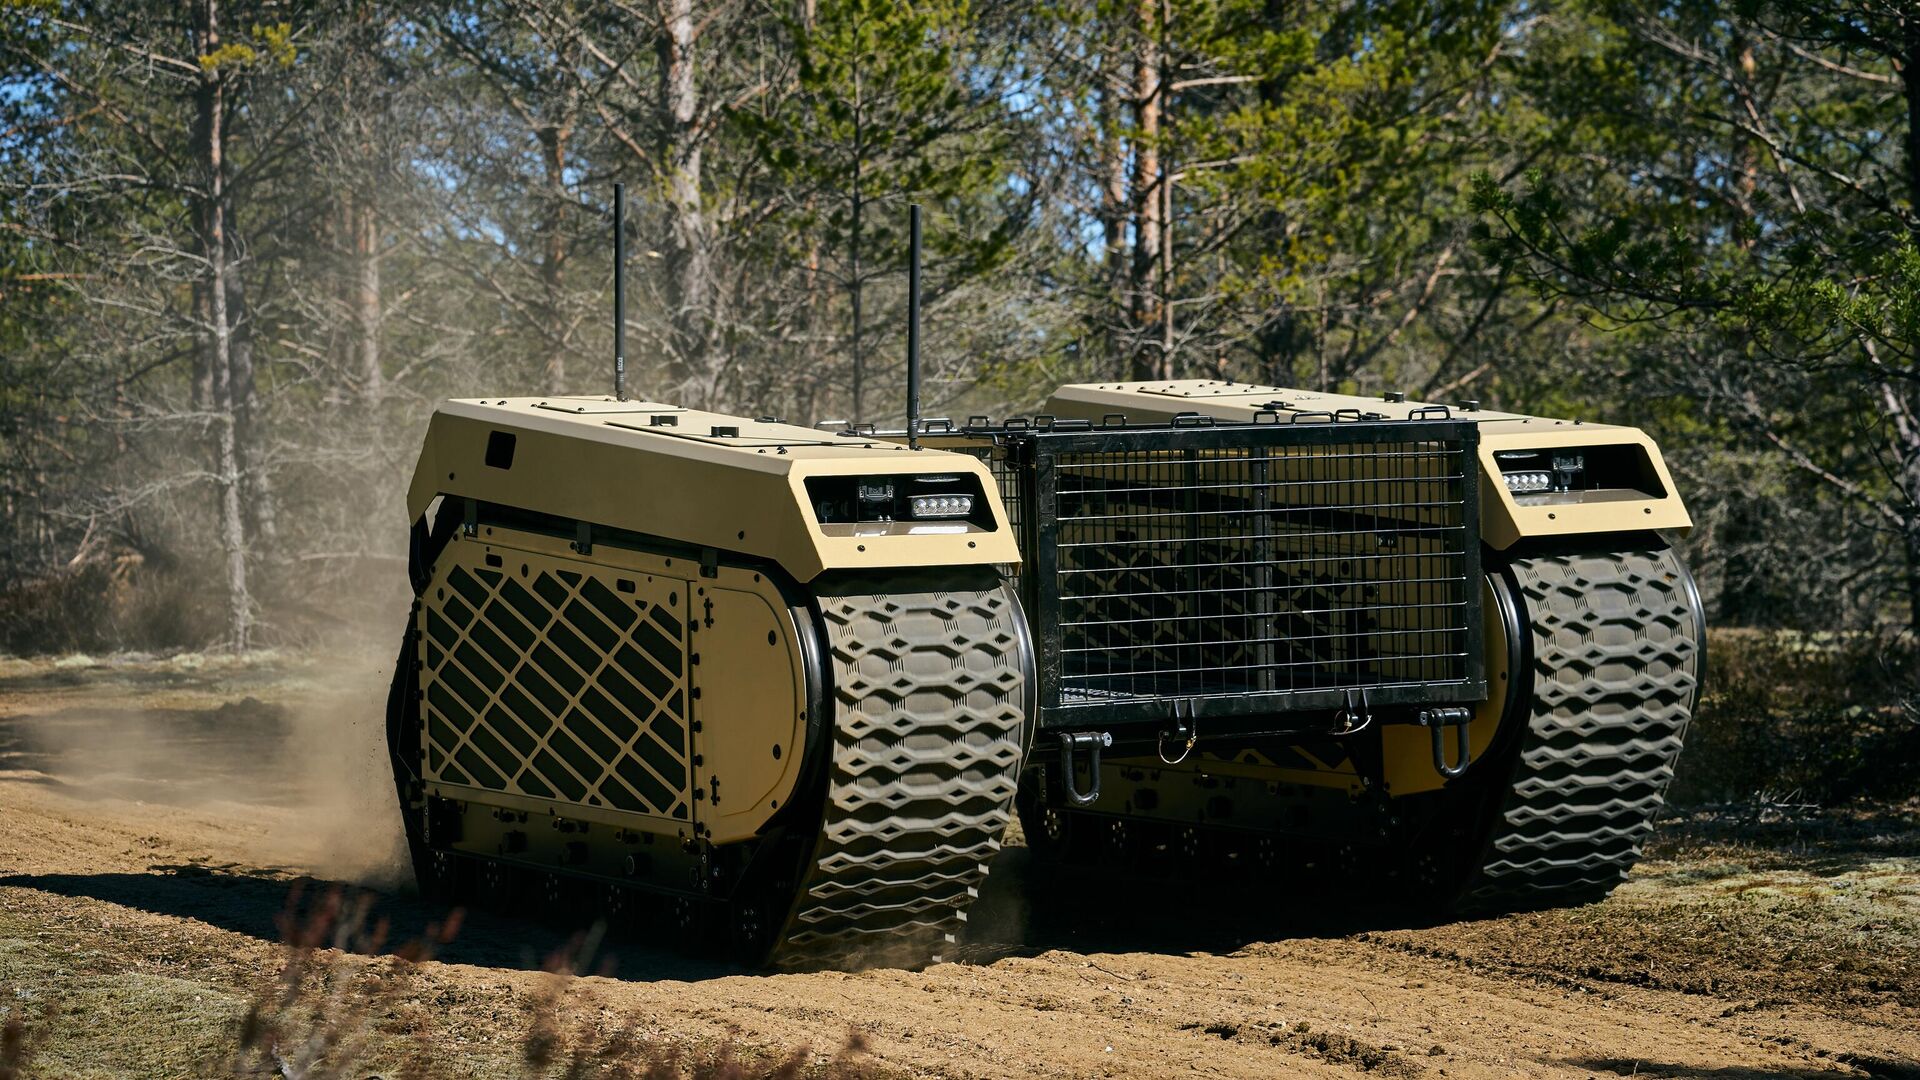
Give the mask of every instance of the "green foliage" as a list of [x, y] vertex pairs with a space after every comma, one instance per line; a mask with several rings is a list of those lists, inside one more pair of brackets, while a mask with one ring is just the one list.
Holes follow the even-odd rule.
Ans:
[[297, 60], [297, 50], [292, 42], [293, 32], [290, 24], [282, 22], [270, 26], [253, 25], [251, 31], [252, 41], [233, 41], [225, 43], [212, 52], [197, 57], [197, 62], [203, 71], [212, 72], [244, 69], [263, 63], [271, 63], [290, 68]]
[[[278, 596], [317, 596], [399, 542], [386, 527], [426, 408], [445, 394], [600, 390], [608, 340], [607, 192], [627, 181], [636, 244], [629, 328], [636, 385], [663, 394], [685, 313], [663, 282], [696, 240], [708, 258], [713, 404], [807, 420], [847, 415], [862, 354], [869, 418], [896, 412], [906, 202], [927, 204], [930, 409], [1030, 412], [1059, 381], [1116, 374], [1150, 351], [1176, 373], [1458, 400], [1642, 425], [1663, 441], [1699, 524], [1691, 549], [1719, 617], [1867, 626], [1902, 606], [1910, 544], [1920, 561], [1920, 182], [1906, 155], [1908, 46], [1896, 11], [1867, 3], [1403, 0], [1337, 5], [1175, 0], [1164, 28], [1156, 4], [1063, 0], [1038, 9], [957, 1], [822, 0], [802, 7], [694, 4], [692, 117], [665, 118], [660, 23], [643, 7], [523, 0], [307, 5], [219, 0], [223, 45], [196, 53], [193, 9], [164, 3], [4, 0], [0, 68], [0, 564], [10, 581], [117, 554], [197, 556], [212, 544], [206, 449], [199, 97], [215, 83], [226, 92], [239, 333], [259, 384], [259, 475], [303, 526], [255, 554]], [[1171, 184], [1171, 273], [1144, 244], [1161, 182]]]
[[[867, 357], [877, 324], [898, 326], [908, 202], [928, 203], [929, 294], [937, 298], [1008, 263], [1020, 218], [997, 216], [995, 202], [1010, 173], [1008, 104], [979, 83], [979, 19], [965, 0], [897, 4], [879, 0], [819, 0], [807, 17], [784, 22], [796, 72], [788, 93], [764, 108], [736, 111], [731, 118], [766, 170], [759, 180], [775, 213], [752, 247], [790, 263], [820, 267], [835, 289], [825, 290], [816, 278], [806, 288], [807, 319], [827, 321], [839, 346], [814, 375], [843, 391], [853, 414], [874, 415]], [[792, 320], [792, 309], [775, 306], [771, 320]], [[893, 311], [890, 319], [875, 318], [878, 303]], [[766, 331], [781, 334], [777, 321]], [[889, 392], [902, 380], [888, 379]]]
[[1463, 181], [1470, 169], [1492, 167], [1532, 126], [1525, 104], [1513, 104], [1508, 52], [1516, 15], [1507, 5], [1436, 0], [1348, 6], [1277, 6], [1252, 0], [1208, 0], [1173, 5], [1172, 78], [1161, 142], [1176, 174], [1173, 293], [1182, 321], [1184, 371], [1348, 390], [1457, 389], [1463, 377], [1489, 387], [1498, 379], [1482, 356], [1501, 353], [1506, 324], [1531, 319], [1530, 300], [1467, 265], [1461, 235], [1468, 212]]
[[1860, 599], [1848, 618], [1873, 622], [1896, 595], [1920, 628], [1920, 545], [1920, 427], [1916, 427], [1916, 349], [1920, 347], [1920, 256], [1914, 244], [1920, 168], [1902, 149], [1909, 116], [1900, 81], [1916, 59], [1895, 18], [1874, 5], [1756, 2], [1735, 7], [1688, 2], [1652, 10], [1630, 2], [1579, 5], [1546, 15], [1536, 39], [1544, 62], [1520, 64], [1519, 84], [1548, 120], [1530, 139], [1523, 173], [1479, 170], [1468, 188], [1476, 253], [1546, 302], [1570, 306], [1595, 332], [1603, 372], [1628, 390], [1688, 399], [1683, 429], [1706, 440], [1681, 451], [1683, 471], [1705, 468], [1711, 456], [1763, 448], [1773, 469], [1796, 471], [1806, 481], [1795, 494], [1875, 537], [1866, 567], [1816, 568], [1813, 578]]
[[[782, 222], [797, 240], [818, 236], [829, 250], [846, 251], [853, 242], [855, 207], [879, 201], [892, 204], [891, 213], [863, 220], [864, 243], [893, 257], [905, 224], [899, 203], [909, 198], [940, 204], [975, 197], [1005, 175], [994, 124], [1000, 103], [976, 100], [966, 85], [964, 47], [972, 15], [966, 0], [945, 0], [905, 5], [876, 0], [822, 0], [809, 22], [788, 21], [798, 73], [795, 89], [776, 110], [736, 113], [735, 121], [752, 140], [770, 169], [769, 182], [787, 190], [796, 207]], [[998, 239], [970, 255], [989, 266], [1005, 246]]]

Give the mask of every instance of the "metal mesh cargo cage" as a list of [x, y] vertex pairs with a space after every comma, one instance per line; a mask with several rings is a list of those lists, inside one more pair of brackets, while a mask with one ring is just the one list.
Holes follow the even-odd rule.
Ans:
[[1363, 693], [1369, 707], [1480, 700], [1484, 695], [1475, 424], [1447, 419], [1155, 426], [1021, 425], [965, 429], [973, 445], [948, 445], [985, 456], [996, 474], [1025, 558], [1019, 580], [1039, 650], [1041, 725], [1050, 729], [1149, 722], [1176, 716], [1247, 716], [1352, 707]]

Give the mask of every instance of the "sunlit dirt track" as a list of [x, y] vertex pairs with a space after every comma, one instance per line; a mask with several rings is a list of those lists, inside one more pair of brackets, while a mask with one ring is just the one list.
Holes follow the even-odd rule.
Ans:
[[[1700, 813], [1668, 823], [1650, 860], [1612, 901], [1587, 908], [1457, 924], [1419, 925], [1405, 905], [1377, 910], [1320, 894], [1308, 874], [1284, 897], [1225, 896], [1207, 880], [1137, 885], [1123, 876], [1050, 873], [1013, 845], [996, 864], [962, 961], [923, 970], [764, 976], [686, 959], [616, 930], [581, 963], [604, 974], [573, 980], [558, 1007], [573, 1029], [630, 1025], [648, 1038], [734, 1042], [778, 1055], [805, 1043], [828, 1050], [857, 1028], [882, 1071], [934, 1076], [1353, 1076], [1920, 1076], [1920, 807], [1841, 814]], [[378, 754], [378, 665], [197, 661], [0, 665], [0, 1007], [34, 1017], [44, 1038], [36, 1059], [46, 1075], [202, 1075], [223, 1069], [240, 1015], [284, 962], [281, 919], [293, 889], [309, 901], [337, 884], [374, 890], [371, 916], [402, 942], [446, 916], [410, 897], [396, 870], [397, 828]], [[542, 965], [569, 941], [568, 929], [478, 913], [366, 1021], [363, 1076], [428, 1047], [448, 1075], [493, 1075], [521, 1066], [526, 1029], [555, 991]], [[373, 978], [398, 962], [375, 955], [341, 960], [338, 979]]]

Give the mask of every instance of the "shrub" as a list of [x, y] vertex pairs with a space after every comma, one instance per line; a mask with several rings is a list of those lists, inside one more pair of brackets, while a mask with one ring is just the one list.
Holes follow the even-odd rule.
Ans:
[[1858, 798], [1904, 799], [1920, 792], [1920, 668], [1912, 640], [1868, 634], [1810, 635], [1786, 631], [1724, 630], [1710, 633], [1708, 678], [1671, 796], [1679, 804], [1746, 800], [1758, 796], [1826, 804]]
[[0, 653], [31, 654], [198, 648], [221, 638], [224, 626], [220, 592], [199, 582], [212, 579], [181, 568], [154, 568], [136, 553], [107, 558], [0, 587]]

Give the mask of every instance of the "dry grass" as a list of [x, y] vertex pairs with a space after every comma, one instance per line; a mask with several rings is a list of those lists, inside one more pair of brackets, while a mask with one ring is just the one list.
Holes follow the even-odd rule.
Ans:
[[[465, 1073], [465, 1066], [450, 1059], [414, 980], [419, 966], [460, 932], [460, 911], [388, 955], [368, 961], [386, 946], [387, 924], [369, 918], [372, 895], [330, 889], [304, 910], [296, 891], [283, 918], [284, 962], [276, 977], [258, 991], [237, 1028], [228, 1073], [236, 1077], [266, 1075], [298, 1080], [348, 1080], [366, 1075], [369, 1066], [393, 1062], [392, 1077], [429, 1080]], [[614, 1016], [595, 1005], [577, 977], [592, 966], [599, 932], [578, 935], [547, 958], [541, 990], [526, 1007], [519, 1031], [511, 1039], [517, 1059], [497, 1075], [614, 1080], [798, 1080], [803, 1077], [855, 1080], [877, 1075], [864, 1059], [865, 1041], [851, 1031], [836, 1053], [822, 1060], [806, 1045], [774, 1057], [727, 1039], [707, 1046], [658, 1037], [640, 1018]]]
[[1385, 931], [1359, 936], [1410, 953], [1458, 960], [1478, 968], [1551, 982], [1643, 987], [1726, 999], [1731, 1012], [1803, 1002], [1842, 1015], [1894, 1006], [1920, 1010], [1920, 834], [1920, 799], [1903, 806], [1836, 810], [1747, 805], [1700, 808], [1664, 821], [1634, 877], [1604, 903], [1453, 924], [1438, 931]]
[[[136, 970], [157, 943], [145, 936], [126, 941], [74, 926], [75, 936], [35, 933], [46, 966], [22, 983], [17, 993], [0, 984], [0, 1080], [99, 1075], [277, 1077], [293, 1080], [436, 1080], [476, 1076], [580, 1080], [863, 1080], [888, 1074], [868, 1058], [864, 1037], [852, 1030], [828, 1053], [806, 1045], [772, 1051], [731, 1037], [691, 1037], [666, 1031], [647, 1016], [604, 1006], [582, 973], [591, 970], [596, 941], [582, 934], [550, 955], [534, 991], [497, 995], [491, 1009], [477, 1010], [427, 963], [461, 931], [458, 912], [397, 948], [389, 948], [386, 923], [371, 916], [372, 894], [330, 888], [289, 898], [277, 953], [233, 958], [239, 996]], [[0, 925], [0, 939], [19, 940], [17, 926]], [[34, 912], [31, 921], [45, 927], [51, 912]]]

